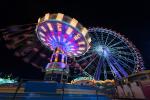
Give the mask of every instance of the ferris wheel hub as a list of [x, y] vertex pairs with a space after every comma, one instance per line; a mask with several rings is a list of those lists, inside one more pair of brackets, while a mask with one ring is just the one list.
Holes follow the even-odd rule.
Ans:
[[108, 56], [110, 52], [109, 53], [109, 48], [108, 47], [103, 45], [100, 45], [96, 47], [95, 50], [97, 53], [98, 54], [101, 56], [106, 57]]

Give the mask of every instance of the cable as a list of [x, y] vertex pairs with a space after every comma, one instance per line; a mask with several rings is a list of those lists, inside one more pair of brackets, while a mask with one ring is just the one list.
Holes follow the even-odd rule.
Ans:
[[12, 100], [15, 100], [16, 98], [16, 94], [17, 96], [18, 91], [20, 88], [23, 82], [22, 78], [19, 83], [13, 96]]

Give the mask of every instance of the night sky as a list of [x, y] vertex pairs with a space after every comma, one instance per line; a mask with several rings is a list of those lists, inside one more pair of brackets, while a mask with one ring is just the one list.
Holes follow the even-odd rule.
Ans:
[[[136, 46], [140, 51], [143, 57], [145, 64], [146, 69], [150, 69], [149, 64], [150, 66], [150, 12], [149, 3], [142, 0], [144, 2], [131, 2], [131, 0], [127, 1], [128, 0], [122, 0], [114, 2], [116, 0], [79, 0], [81, 1], [73, 0], [23, 0], [17, 0], [19, 1], [13, 0], [3, 0], [1, 1], [0, 2], [0, 28], [1, 28], [12, 25], [21, 24], [36, 23], [39, 17], [43, 16], [46, 12], [55, 13], [60, 12], [75, 18], [86, 27], [94, 27], [100, 26], [98, 27], [103, 27], [114, 30], [123, 34], [136, 45]], [[43, 73], [38, 69], [33, 67], [29, 64], [24, 63], [21, 59], [18, 58], [13, 55], [13, 51], [8, 50], [3, 42], [0, 42], [0, 72], [2, 72], [8, 74], [12, 73], [15, 77], [27, 78], [34, 79], [42, 79], [43, 75]]]

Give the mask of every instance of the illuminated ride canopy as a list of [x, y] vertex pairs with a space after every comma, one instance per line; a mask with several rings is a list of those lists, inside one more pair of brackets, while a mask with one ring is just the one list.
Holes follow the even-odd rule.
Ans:
[[[58, 73], [62, 71], [64, 68], [67, 69], [67, 56], [73, 57], [75, 56], [79, 56], [85, 53], [90, 47], [89, 43], [91, 42], [91, 39], [88, 34], [88, 30], [81, 25], [76, 19], [68, 17], [69, 16], [63, 16], [65, 15], [60, 13], [56, 14], [48, 14], [50, 13], [46, 14], [45, 15], [43, 18], [39, 18], [38, 23], [36, 27], [36, 31], [38, 38], [42, 43], [44, 45], [49, 49], [53, 51], [53, 53], [50, 59], [50, 63], [47, 65], [46, 69], [46, 73], [48, 74], [52, 72]], [[65, 71], [68, 72], [68, 70]]]

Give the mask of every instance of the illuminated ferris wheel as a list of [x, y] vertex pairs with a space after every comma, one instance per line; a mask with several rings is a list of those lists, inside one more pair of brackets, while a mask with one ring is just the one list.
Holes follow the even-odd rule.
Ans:
[[144, 67], [142, 58], [139, 52], [135, 46], [126, 38], [122, 35], [113, 31], [107, 29], [101, 28], [89, 28], [89, 32], [91, 36], [92, 42], [91, 47], [88, 52], [84, 55], [78, 58], [76, 58], [76, 61], [80, 64], [83, 69], [83, 71], [97, 80], [114, 78], [117, 79], [121, 79], [124, 77], [126, 77], [131, 74], [142, 70]]

